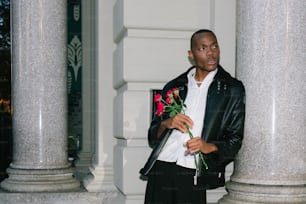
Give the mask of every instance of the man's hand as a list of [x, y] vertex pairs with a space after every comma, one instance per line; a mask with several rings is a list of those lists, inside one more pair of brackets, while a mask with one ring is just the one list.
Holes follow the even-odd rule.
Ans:
[[192, 128], [193, 124], [193, 122], [190, 117], [187, 116], [183, 114], [179, 113], [172, 117], [167, 119], [163, 121], [162, 121], [157, 133], [158, 137], [160, 136], [165, 129], [176, 129], [184, 133], [188, 132], [187, 131], [187, 126], [190, 128]]
[[187, 148], [187, 151], [186, 149], [185, 154], [190, 154], [195, 153], [200, 151], [201, 152], [205, 154], [207, 154], [218, 151], [218, 150], [217, 146], [211, 143], [208, 143], [203, 140], [199, 137], [195, 137], [189, 140], [184, 144]]

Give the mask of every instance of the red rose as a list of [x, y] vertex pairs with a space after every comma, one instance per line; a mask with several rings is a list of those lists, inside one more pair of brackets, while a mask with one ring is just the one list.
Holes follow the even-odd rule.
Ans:
[[160, 102], [162, 98], [161, 94], [156, 94], [154, 97], [154, 101], [155, 103]]
[[156, 114], [159, 116], [160, 116], [164, 113], [165, 107], [163, 103], [161, 102], [157, 102], [156, 106], [157, 106], [156, 110]]
[[178, 98], [179, 96], [179, 89], [177, 88], [173, 88], [172, 90], [174, 98]]
[[166, 98], [166, 103], [171, 104], [173, 101], [173, 99], [169, 97]]
[[166, 94], [168, 96], [166, 97], [173, 98], [173, 94], [172, 90], [168, 90]]

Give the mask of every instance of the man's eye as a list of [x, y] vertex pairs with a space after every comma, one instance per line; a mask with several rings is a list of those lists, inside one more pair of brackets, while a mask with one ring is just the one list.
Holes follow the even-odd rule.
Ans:
[[217, 43], [216, 45], [214, 45], [213, 44], [212, 49], [217, 49], [219, 47]]
[[205, 47], [202, 47], [198, 48], [198, 51], [202, 52], [205, 51]]

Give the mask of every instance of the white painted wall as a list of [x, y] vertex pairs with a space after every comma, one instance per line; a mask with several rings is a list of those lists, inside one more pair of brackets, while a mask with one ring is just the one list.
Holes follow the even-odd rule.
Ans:
[[[96, 158], [93, 163], [92, 177], [85, 180], [92, 192], [99, 189], [98, 184], [104, 185], [102, 177], [106, 180], [112, 179], [111, 171], [114, 171], [114, 185], [120, 192], [120, 197], [112, 203], [138, 204], [143, 203], [146, 182], [139, 179], [139, 170], [144, 164], [151, 151], [147, 143], [147, 130], [149, 126], [151, 115], [151, 89], [160, 89], [165, 83], [185, 70], [190, 66], [187, 56], [190, 36], [195, 31], [202, 28], [213, 29], [217, 35], [221, 49], [221, 63], [230, 73], [235, 74], [235, 19], [236, 5], [235, 0], [121, 0], [114, 1], [104, 0], [96, 0], [96, 43], [97, 47], [96, 54], [96, 78], [97, 82], [96, 99], [97, 126], [96, 131]], [[216, 190], [208, 192], [208, 200], [212, 203], [216, 202], [225, 192], [224, 187]], [[94, 189], [89, 186], [96, 186]]]
[[[83, 128], [91, 128], [90, 125], [93, 125], [93, 130], [86, 134], [94, 134], [94, 140], [89, 148], [94, 148], [88, 175], [83, 179], [83, 183], [86, 189], [90, 192], [100, 192], [114, 190], [115, 188], [113, 181], [113, 149], [116, 141], [113, 135], [114, 123], [113, 116], [115, 90], [113, 87], [113, 53], [116, 47], [116, 46], [113, 40], [113, 9], [115, 1], [103, 0], [83, 0], [81, 4], [87, 4], [84, 9], [91, 8], [92, 12], [86, 10], [82, 11], [89, 14], [83, 17], [88, 19], [84, 20], [84, 27], [86, 35], [83, 37], [92, 45], [89, 47], [85, 47], [92, 56], [87, 56], [87, 60], [91, 60], [91, 64], [95, 67], [95, 70], [91, 72], [91, 77], [89, 81], [84, 79], [84, 83], [88, 83], [93, 87], [88, 87], [88, 84], [83, 86], [87, 87], [86, 91], [90, 91], [93, 96], [92, 98], [84, 98], [87, 104], [95, 108], [83, 107], [83, 111], [93, 111], [84, 115], [88, 116], [82, 119], [86, 120], [94, 114], [93, 124], [84, 123], [89, 124]], [[83, 72], [89, 72], [90, 68], [89, 66], [83, 66], [83, 69], [88, 69]], [[91, 137], [87, 135], [82, 138], [88, 138]], [[88, 30], [92, 30], [92, 32], [88, 32]]]

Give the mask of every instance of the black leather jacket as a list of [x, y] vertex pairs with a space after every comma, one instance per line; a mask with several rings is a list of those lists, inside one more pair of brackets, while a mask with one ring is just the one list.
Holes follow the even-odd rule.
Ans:
[[[224, 185], [225, 181], [224, 173], [226, 165], [233, 161], [235, 156], [241, 147], [243, 137], [245, 113], [245, 91], [243, 83], [232, 77], [220, 66], [218, 66], [218, 70], [208, 90], [206, 109], [202, 133], [201, 136], [206, 142], [215, 144], [218, 148], [218, 151], [210, 154], [203, 154], [206, 162], [208, 165], [208, 169], [204, 168], [202, 163], [199, 161], [200, 166], [199, 179], [203, 180], [198, 183], [205, 183], [205, 188], [209, 189], [216, 188]], [[155, 116], [152, 121], [148, 133], [148, 141], [153, 150], [148, 160], [145, 165], [140, 171], [143, 176], [147, 176], [154, 164], [158, 156], [172, 131], [171, 129], [166, 129], [158, 140], [156, 136], [157, 131], [162, 120], [170, 117], [166, 115], [163, 118]], [[188, 83], [187, 74], [193, 67], [192, 67], [184, 73], [166, 84], [162, 91], [162, 96], [165, 98], [167, 91], [177, 87], [180, 91], [180, 96], [184, 101], [188, 92], [187, 85]]]

